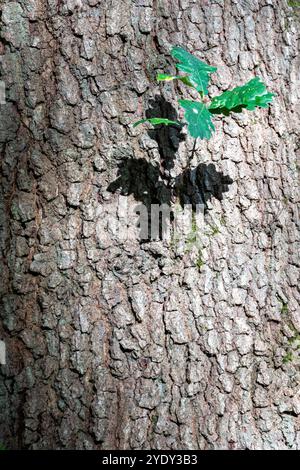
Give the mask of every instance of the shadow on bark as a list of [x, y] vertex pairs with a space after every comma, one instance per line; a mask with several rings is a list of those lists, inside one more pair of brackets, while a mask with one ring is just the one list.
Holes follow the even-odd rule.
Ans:
[[[142, 159], [129, 158], [119, 163], [117, 179], [110, 184], [107, 189], [113, 193], [118, 193], [124, 196], [133, 195], [136, 201], [140, 202], [146, 207], [148, 215], [148, 233], [151, 233], [151, 206], [155, 204], [160, 206], [166, 203], [170, 208], [170, 214], [168, 215], [173, 221], [172, 204], [178, 198], [182, 208], [187, 204], [192, 205], [193, 210], [196, 211], [197, 205], [203, 208], [205, 214], [208, 209], [208, 201], [213, 198], [220, 200], [223, 198], [223, 193], [229, 191], [229, 185], [234, 182], [229, 176], [217, 171], [215, 164], [200, 164], [193, 170], [186, 169], [174, 179], [167, 182], [162, 179], [162, 174], [159, 167]], [[163, 237], [162, 229], [165, 225], [165, 221], [160, 219], [159, 239]]]
[[[176, 158], [176, 153], [178, 150], [180, 142], [184, 140], [185, 136], [179, 127], [175, 126], [165, 126], [157, 126], [153, 129], [149, 129], [148, 132], [149, 137], [157, 142], [159, 151], [161, 164], [164, 176], [168, 176], [170, 171], [174, 166], [174, 162]], [[147, 118], [161, 117], [176, 121], [179, 118], [176, 110], [169, 102], [165, 100], [163, 96], [158, 95], [154, 99], [149, 101], [148, 106], [149, 106], [145, 113]]]
[[215, 164], [200, 164], [192, 170], [186, 169], [174, 179], [170, 180], [172, 186], [167, 185], [162, 178], [162, 174], [158, 166], [141, 159], [130, 158], [120, 161], [118, 168], [117, 179], [108, 186], [107, 190], [113, 193], [119, 192], [123, 196], [133, 195], [135, 199], [143, 204], [149, 209], [152, 204], [166, 204], [170, 205], [178, 198], [182, 207], [187, 204], [192, 204], [194, 211], [197, 204], [203, 205], [206, 211], [209, 209], [207, 204], [210, 199], [215, 198], [219, 200], [223, 200], [223, 194], [229, 190], [229, 185], [234, 182], [229, 176], [217, 171]]
[[[148, 135], [157, 142], [160, 156], [160, 164], [149, 162], [143, 159], [127, 158], [118, 163], [117, 179], [108, 185], [107, 190], [113, 193], [117, 192], [124, 196], [133, 195], [135, 199], [146, 207], [148, 215], [149, 234], [151, 223], [151, 206], [156, 204], [160, 206], [166, 203], [170, 208], [169, 218], [173, 221], [172, 204], [178, 199], [182, 208], [189, 203], [195, 212], [200, 205], [205, 214], [208, 209], [208, 201], [213, 198], [222, 200], [224, 192], [229, 191], [229, 185], [234, 182], [230, 177], [217, 170], [214, 164], [206, 164], [202, 163], [192, 170], [187, 168], [175, 178], [171, 178], [169, 172], [174, 166], [174, 162], [180, 142], [185, 138], [180, 128], [173, 126], [156, 126], [155, 129], [148, 130]], [[175, 108], [162, 97], [158, 96], [150, 102], [146, 114], [147, 118], [159, 116], [173, 120], [178, 118]], [[165, 221], [161, 220], [159, 234], [162, 239], [162, 228]]]
[[187, 204], [192, 204], [193, 209], [196, 210], [197, 205], [204, 205], [204, 212], [207, 212], [208, 208], [207, 204], [210, 199], [215, 198], [219, 200], [219, 201], [223, 199], [223, 193], [230, 191], [228, 186], [234, 182], [228, 175], [225, 175], [217, 170], [214, 164], [206, 164], [202, 163], [192, 170], [188, 169], [184, 170], [181, 174], [177, 176], [175, 180], [174, 191], [179, 200], [182, 207]]

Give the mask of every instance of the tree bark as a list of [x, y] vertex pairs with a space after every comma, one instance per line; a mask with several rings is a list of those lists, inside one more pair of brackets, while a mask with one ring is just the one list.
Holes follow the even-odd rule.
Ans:
[[[1, 80], [5, 83], [6, 103], [0, 105], [0, 147], [2, 156], [1, 257], [2, 297], [0, 339], [6, 344], [6, 364], [0, 365], [0, 442], [10, 449], [300, 449], [299, 332], [299, 203], [297, 153], [299, 149], [299, 57], [297, 45], [300, 9], [278, 0], [220, 0], [216, 1], [168, 0], [37, 0], [3, 1], [1, 5]], [[210, 142], [200, 141], [193, 161], [194, 177], [184, 171], [194, 141], [175, 129], [148, 130], [144, 127], [131, 128], [130, 124], [145, 115], [176, 117], [177, 98], [191, 93], [180, 84], [156, 85], [156, 72], [175, 72], [168, 48], [180, 44], [206, 62], [218, 67], [210, 88], [212, 96], [259, 75], [276, 96], [270, 108], [216, 119], [216, 131]], [[170, 202], [175, 208], [174, 185], [180, 202], [205, 202], [206, 211], [203, 224], [184, 245], [174, 235], [172, 240], [121, 240], [110, 221], [131, 222], [120, 216], [119, 201], [149, 205]]]

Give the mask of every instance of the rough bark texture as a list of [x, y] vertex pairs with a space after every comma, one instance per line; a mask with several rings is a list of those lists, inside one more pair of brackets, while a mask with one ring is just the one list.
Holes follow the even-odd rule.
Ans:
[[[2, 295], [0, 337], [7, 346], [7, 364], [0, 366], [0, 441], [8, 448], [51, 449], [150, 449], [300, 449], [299, 334], [299, 204], [297, 153], [299, 149], [299, 58], [297, 45], [298, 9], [278, 0], [163, 0], [31, 0], [1, 1], [1, 75], [6, 87], [6, 104], [1, 104], [0, 139], [2, 158]], [[193, 142], [174, 130], [147, 131], [145, 127], [133, 128], [128, 124], [146, 114], [175, 117], [176, 96], [190, 93], [180, 84], [155, 85], [155, 73], [174, 71], [168, 48], [175, 44], [182, 45], [218, 69], [210, 89], [212, 94], [243, 83], [257, 74], [277, 96], [271, 108], [217, 120], [217, 130], [210, 142], [201, 142], [192, 163], [198, 182], [199, 195], [184, 170]], [[177, 180], [178, 197], [184, 202], [205, 200], [208, 209], [203, 226], [183, 249], [180, 241], [120, 241], [112, 228], [97, 226], [111, 210], [116, 219], [118, 197], [147, 204], [174, 201]]]

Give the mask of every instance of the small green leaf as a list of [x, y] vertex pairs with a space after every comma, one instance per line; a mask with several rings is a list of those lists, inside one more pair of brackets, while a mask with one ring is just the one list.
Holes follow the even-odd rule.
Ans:
[[188, 126], [188, 130], [191, 136], [195, 138], [200, 137], [200, 139], [208, 139], [211, 137], [211, 133], [215, 130], [215, 128], [211, 120], [211, 114], [203, 103], [195, 101], [187, 100], [179, 100], [179, 104], [185, 109], [185, 113], [184, 117], [187, 122]]
[[176, 64], [177, 69], [185, 72], [189, 74], [189, 80], [197, 90], [205, 95], [208, 94], [207, 88], [210, 78], [210, 73], [217, 71], [216, 67], [210, 66], [200, 60], [182, 48], [180, 47], [173, 47], [171, 51], [171, 55], [180, 62]]
[[164, 124], [165, 125], [176, 125], [181, 126], [181, 123], [177, 121], [173, 121], [165, 118], [148, 118], [144, 119], [143, 119], [136, 121], [138, 122], [133, 123], [133, 127], [135, 127], [143, 123], [148, 122], [154, 125]]
[[177, 79], [189, 86], [195, 88], [194, 84], [192, 83], [187, 75], [179, 76], [175, 76], [164, 74], [158, 74], [156, 78], [158, 82], [159, 81], [171, 81]]
[[195, 86], [190, 79], [189, 76], [181, 76], [177, 77], [180, 81], [188, 86], [195, 88]]
[[157, 74], [156, 80], [159, 81], [171, 81], [175, 79], [179, 78], [181, 77], [175, 76], [164, 74]]
[[225, 92], [218, 96], [213, 98], [209, 107], [211, 113], [228, 115], [230, 111], [235, 112], [241, 112], [244, 107], [249, 110], [253, 110], [257, 107], [266, 108], [272, 100], [275, 95], [272, 93], [268, 93], [265, 85], [257, 76], [244, 85]]

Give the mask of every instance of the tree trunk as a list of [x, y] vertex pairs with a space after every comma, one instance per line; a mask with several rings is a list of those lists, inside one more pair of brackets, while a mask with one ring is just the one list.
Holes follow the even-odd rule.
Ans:
[[[278, 0], [135, 0], [26, 0], [1, 2], [1, 80], [5, 83], [6, 103], [0, 105], [0, 147], [2, 155], [2, 299], [0, 334], [2, 353], [0, 389], [0, 443], [11, 449], [300, 449], [299, 334], [299, 204], [297, 153], [299, 149], [299, 58], [297, 46], [299, 8]], [[180, 84], [157, 85], [155, 79], [157, 72], [175, 72], [168, 48], [178, 43], [218, 70], [212, 77], [211, 95], [241, 84], [257, 75], [277, 94], [271, 107], [216, 120], [216, 131], [211, 141], [199, 141], [192, 163], [194, 173], [185, 168], [194, 142], [176, 128], [151, 130], [141, 126], [133, 129], [130, 124], [145, 115], [176, 118], [177, 98], [191, 93]], [[135, 215], [123, 216], [119, 205], [170, 203], [173, 208], [199, 203], [205, 204], [204, 221], [187, 238], [178, 240], [173, 226], [171, 240], [135, 237]], [[124, 240], [114, 225], [131, 225], [132, 235]], [[6, 345], [6, 362], [2, 354]]]

